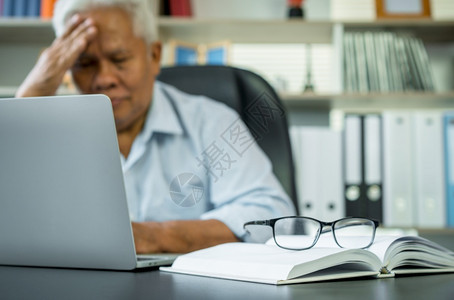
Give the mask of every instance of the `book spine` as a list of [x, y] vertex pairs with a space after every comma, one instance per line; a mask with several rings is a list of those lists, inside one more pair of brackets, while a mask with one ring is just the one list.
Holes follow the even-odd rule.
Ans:
[[40, 14], [41, 18], [45, 19], [49, 19], [52, 18], [53, 14], [53, 10], [56, 0], [41, 0]]
[[6, 17], [10, 17], [14, 16], [14, 1], [12, 0], [3, 0], [3, 16]]
[[191, 7], [190, 2], [189, 0], [169, 0], [169, 4], [170, 12], [171, 16], [182, 17], [188, 17], [192, 15]]
[[444, 146], [445, 162], [446, 170], [445, 168], [446, 196], [447, 220], [448, 227], [454, 227], [454, 113], [447, 113], [444, 117]]
[[28, 0], [27, 12], [26, 15], [30, 17], [39, 17], [40, 15], [40, 9], [41, 1], [39, 0]]
[[27, 0], [16, 0], [14, 4], [14, 10], [13, 15], [16, 17], [22, 17], [26, 16], [27, 8]]

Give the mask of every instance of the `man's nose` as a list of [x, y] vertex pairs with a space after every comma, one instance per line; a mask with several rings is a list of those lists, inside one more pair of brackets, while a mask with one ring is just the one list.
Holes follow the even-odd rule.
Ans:
[[98, 66], [98, 69], [96, 75], [95, 74], [94, 87], [95, 91], [99, 92], [110, 89], [116, 86], [118, 82], [118, 77], [117, 79], [116, 73], [115, 66], [112, 64], [108, 62], [100, 62]]

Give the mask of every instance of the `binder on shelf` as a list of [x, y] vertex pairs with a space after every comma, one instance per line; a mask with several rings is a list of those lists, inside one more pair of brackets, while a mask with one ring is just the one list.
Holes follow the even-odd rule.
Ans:
[[[293, 160], [295, 168], [295, 173], [296, 195], [298, 203], [302, 203], [301, 198], [301, 160], [301, 143], [299, 126], [293, 125], [289, 127], [289, 134], [292, 151]], [[304, 213], [300, 205], [299, 209], [298, 214], [302, 215]]]
[[431, 8], [431, 15], [433, 20], [435, 20], [442, 21], [440, 20], [452, 21], [454, 17], [454, 2], [451, 0], [432, 0], [430, 10]]
[[[293, 163], [295, 171], [296, 196], [298, 204], [301, 203], [301, 192], [300, 188], [301, 178], [301, 141], [300, 137], [299, 126], [293, 125], [289, 126], [289, 130], [290, 144], [292, 148]], [[297, 213], [300, 215], [304, 214], [300, 206]]]
[[382, 204], [383, 200], [382, 159], [382, 141], [381, 118], [379, 114], [370, 114], [364, 115], [350, 114], [345, 116], [344, 141], [344, 161], [345, 183], [345, 203], [348, 216], [359, 216], [371, 218], [381, 222], [383, 219], [383, 209]]
[[192, 12], [190, 0], [167, 0], [169, 1], [169, 5], [170, 15], [174, 17], [188, 17], [192, 16]]
[[2, 7], [3, 12], [2, 16], [6, 17], [10, 17], [14, 16], [14, 0], [3, 0]]
[[342, 175], [341, 134], [326, 127], [302, 127], [296, 129], [292, 136], [296, 135], [297, 137], [293, 139], [296, 143], [299, 139], [300, 147], [295, 147], [300, 155], [296, 160], [298, 164], [297, 166], [298, 182], [297, 181], [299, 200], [300, 214], [328, 221], [339, 219], [345, 216], [344, 200], [342, 196], [343, 184]]
[[299, 182], [297, 183], [299, 195], [299, 203], [300, 213], [305, 216], [313, 217], [318, 219], [322, 219], [322, 206], [318, 191], [319, 187], [318, 182], [321, 175], [319, 164], [319, 152], [318, 131], [312, 127], [299, 127], [300, 154], [299, 163], [297, 168], [300, 175]]
[[40, 10], [41, 0], [28, 0], [28, 3], [26, 11], [26, 15], [29, 17], [40, 17]]
[[342, 0], [331, 0], [330, 10], [331, 20], [336, 21], [371, 21], [375, 20], [376, 16], [375, 7], [375, 0], [348, 0], [350, 1]]
[[445, 113], [443, 122], [444, 130], [444, 144], [445, 164], [446, 168], [445, 170], [446, 178], [445, 176], [446, 188], [446, 198], [447, 220], [447, 225], [450, 227], [454, 227], [454, 112]]
[[371, 114], [363, 116], [363, 154], [364, 168], [363, 177], [366, 189], [365, 193], [367, 212], [368, 217], [379, 221], [383, 221], [382, 192], [383, 185], [382, 176], [382, 135], [381, 116], [377, 114]]
[[342, 161], [342, 139], [341, 132], [326, 128], [321, 128], [319, 135], [319, 149], [320, 159], [319, 166], [320, 170], [319, 185], [319, 197], [322, 204], [322, 212], [321, 212], [323, 220], [336, 220], [345, 217], [345, 205], [343, 195]]
[[399, 111], [385, 111], [382, 116], [383, 120], [383, 160], [384, 164], [383, 191], [383, 204], [384, 222], [385, 226], [395, 226], [410, 227], [414, 225], [413, 182], [412, 139], [411, 113]]
[[53, 14], [54, 6], [57, 0], [41, 0], [40, 14], [41, 18], [46, 19], [48, 19], [52, 18]]
[[343, 139], [344, 187], [344, 197], [346, 216], [361, 216], [366, 217], [367, 213], [362, 176], [363, 163], [362, 158], [362, 121], [360, 115], [346, 115], [345, 117]]
[[14, 12], [13, 13], [14, 17], [25, 17], [27, 12], [27, 0], [15, 0], [14, 6], [13, 8]]
[[414, 200], [416, 217], [415, 221], [415, 225], [422, 228], [443, 228], [446, 224], [445, 184], [443, 150], [443, 135], [442, 112], [418, 111], [413, 114], [413, 139], [414, 181]]

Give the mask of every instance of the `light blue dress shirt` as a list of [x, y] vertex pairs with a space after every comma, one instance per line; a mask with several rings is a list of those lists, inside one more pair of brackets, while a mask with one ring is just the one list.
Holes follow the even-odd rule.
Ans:
[[244, 223], [251, 220], [265, 219], [295, 214], [294, 206], [274, 175], [270, 161], [253, 139], [236, 112], [222, 103], [200, 96], [189, 95], [161, 82], [155, 82], [152, 103], [143, 129], [134, 141], [127, 159], [122, 156], [122, 162], [131, 221], [160, 221], [184, 219], [217, 219], [226, 224], [238, 238], [245, 239]]

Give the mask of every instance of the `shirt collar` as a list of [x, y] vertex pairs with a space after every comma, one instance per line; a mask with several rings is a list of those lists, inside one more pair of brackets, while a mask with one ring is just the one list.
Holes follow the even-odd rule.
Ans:
[[148, 113], [147, 119], [140, 135], [140, 139], [149, 140], [154, 132], [168, 134], [183, 134], [183, 130], [180, 121], [168, 95], [162, 90], [165, 88], [162, 83], [156, 81], [154, 85], [153, 98]]
[[161, 133], [171, 135], [182, 135], [184, 132], [176, 111], [173, 106], [167, 92], [164, 92], [165, 87], [163, 83], [155, 82], [152, 100], [147, 115], [144, 127], [137, 137], [135, 139], [132, 145], [128, 158], [126, 160], [121, 154], [123, 169], [127, 170], [132, 167], [145, 152], [146, 150], [148, 141], [152, 138], [153, 133]]

